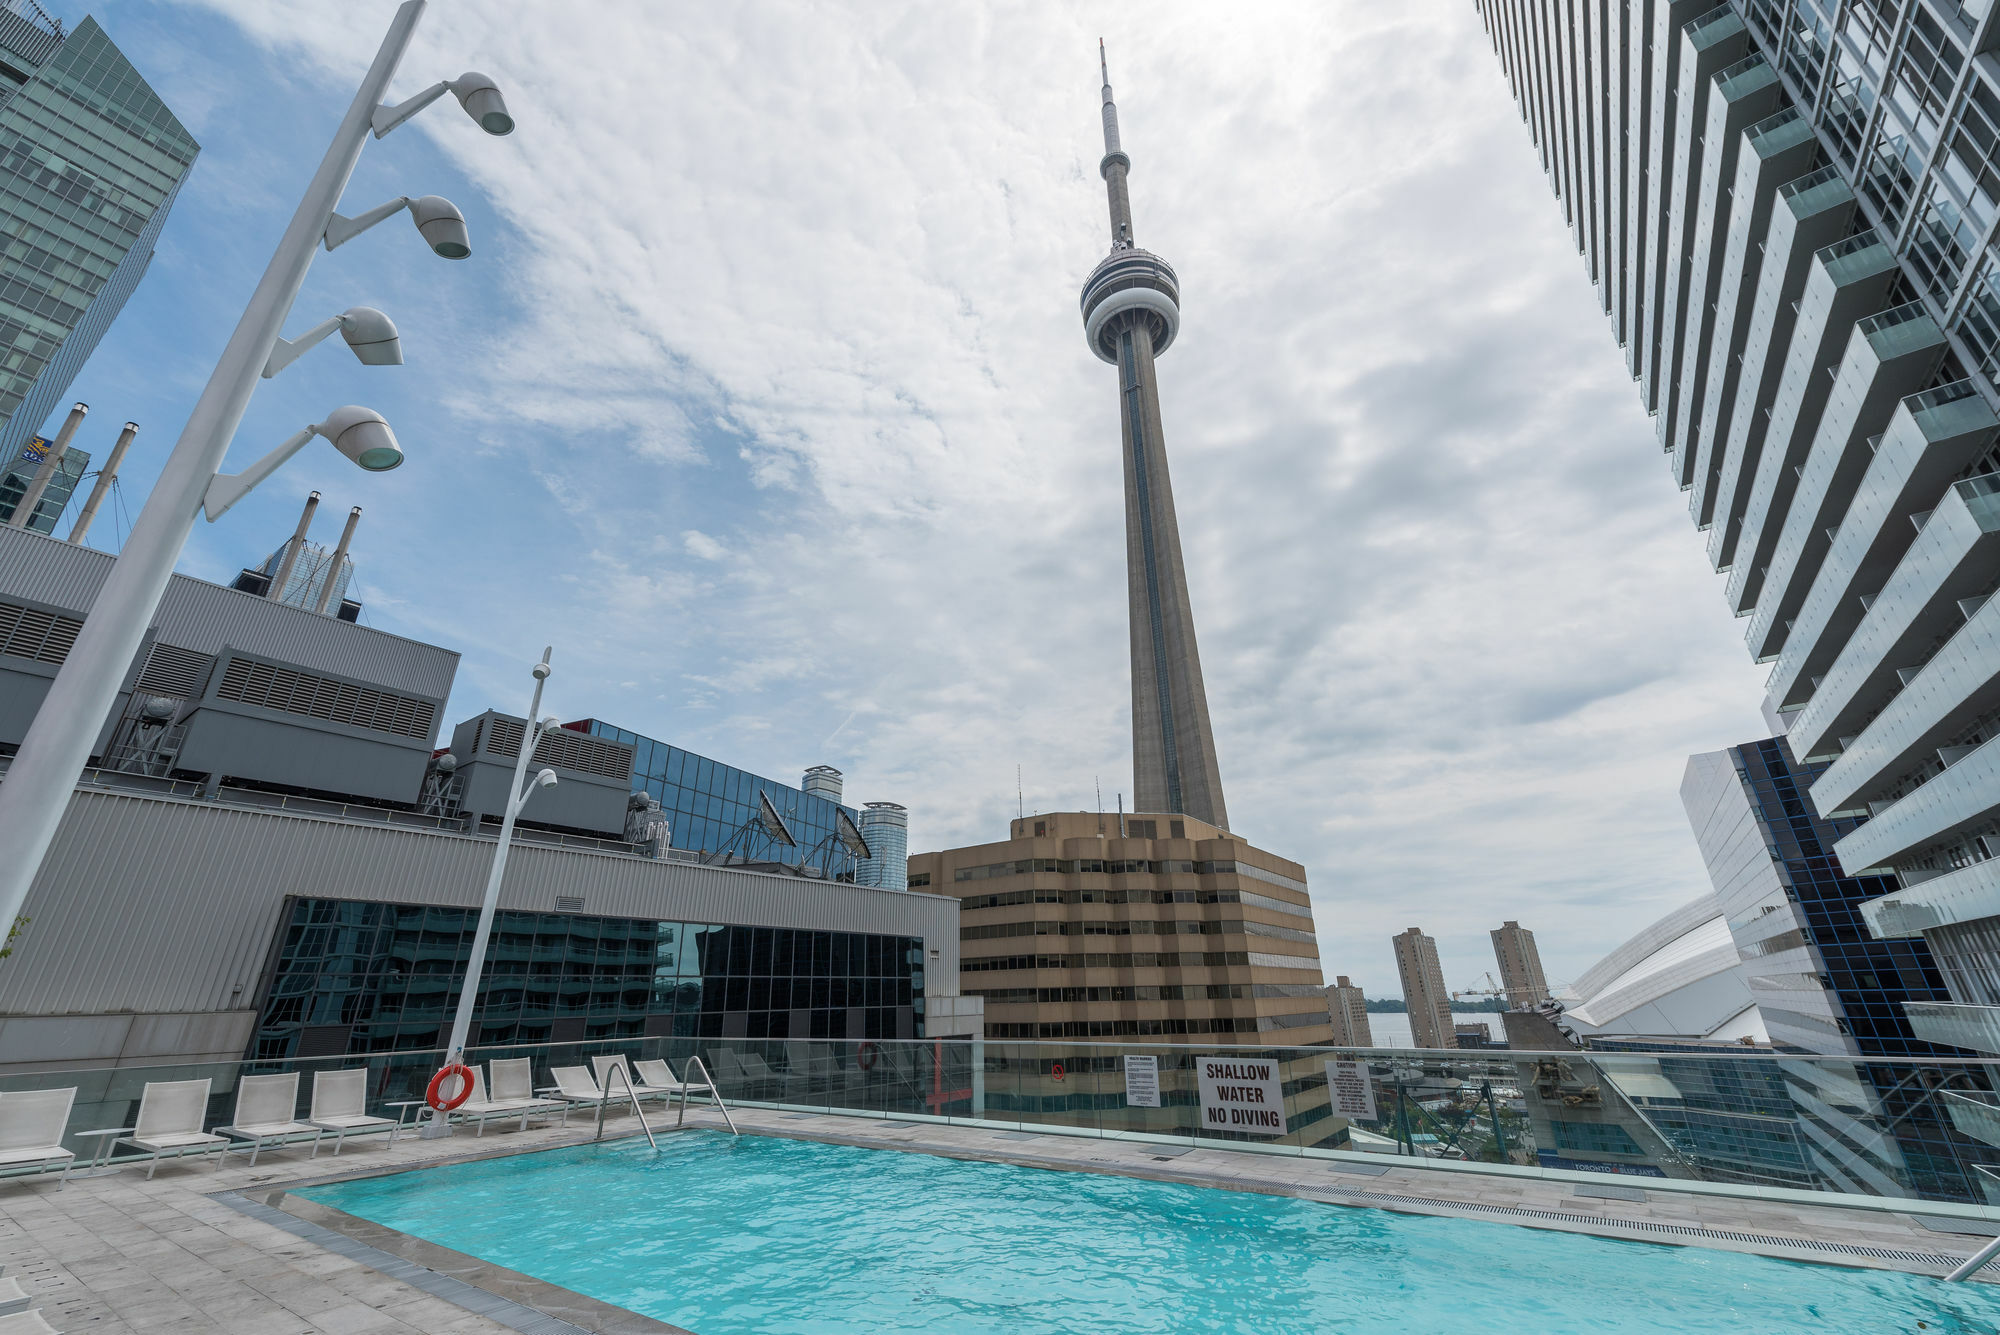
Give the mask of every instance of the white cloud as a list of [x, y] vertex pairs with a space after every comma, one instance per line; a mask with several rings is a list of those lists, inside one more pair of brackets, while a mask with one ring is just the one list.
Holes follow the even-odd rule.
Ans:
[[[1761, 735], [1750, 668], [1469, 5], [1153, 6], [1140, 27], [1128, 6], [659, 6], [609, 0], [588, 9], [499, 2], [434, 8], [395, 88], [401, 97], [437, 74], [482, 67], [504, 84], [520, 130], [496, 143], [444, 106], [419, 122], [516, 230], [479, 283], [506, 283], [508, 327], [477, 329], [436, 392], [483, 457], [537, 479], [561, 507], [536, 536], [550, 559], [474, 559], [442, 538], [410, 556], [454, 572], [451, 597], [406, 587], [408, 623], [468, 652], [458, 712], [477, 710], [512, 645], [563, 637], [566, 703], [777, 776], [823, 760], [847, 770], [849, 794], [908, 802], [915, 848], [997, 837], [1020, 764], [1029, 807], [1081, 808], [1130, 786], [1121, 499], [1113, 374], [1084, 350], [1074, 293], [1108, 241], [1097, 163], [1096, 33], [1107, 30], [1133, 174], [1137, 238], [1177, 265], [1187, 298], [1182, 339], [1161, 362], [1168, 441], [1229, 806], [1243, 834], [1310, 867], [1327, 969], [1393, 992], [1387, 936], [1413, 924], [1439, 935], [1454, 986], [1493, 966], [1484, 931], [1507, 916], [1538, 930], [1553, 976], [1571, 977], [1636, 927], [1706, 887], [1676, 796], [1683, 756]], [[391, 6], [208, 0], [332, 88], [364, 67]]]
[[702, 560], [712, 562], [720, 561], [729, 555], [728, 550], [721, 542], [698, 530], [688, 530], [682, 534], [682, 543], [688, 554]]

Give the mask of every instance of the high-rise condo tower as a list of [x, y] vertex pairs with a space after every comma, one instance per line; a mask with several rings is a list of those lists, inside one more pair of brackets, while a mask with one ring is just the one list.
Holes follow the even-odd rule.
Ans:
[[1100, 165], [1109, 201], [1111, 251], [1084, 283], [1080, 304], [1090, 350], [1118, 369], [1126, 512], [1136, 811], [1183, 813], [1221, 828], [1228, 824], [1205, 695], [1165, 449], [1155, 361], [1175, 340], [1180, 321], [1178, 279], [1167, 262], [1135, 245], [1127, 184], [1130, 160], [1120, 146], [1116, 109], [1100, 42], [1104, 152]]

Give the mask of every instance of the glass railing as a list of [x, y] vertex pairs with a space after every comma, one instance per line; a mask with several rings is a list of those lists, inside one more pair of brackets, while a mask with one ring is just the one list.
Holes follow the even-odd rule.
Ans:
[[[1740, 1194], [1811, 1193], [1833, 1205], [1860, 1196], [1919, 1199], [1988, 1215], [1988, 1184], [2000, 1182], [2000, 1119], [1994, 1113], [2000, 1061], [1838, 1058], [1705, 1043], [1672, 1049], [1534, 1052], [1245, 1047], [983, 1040], [765, 1040], [682, 1036], [471, 1049], [469, 1061], [529, 1057], [538, 1089], [554, 1086], [553, 1065], [589, 1066], [596, 1055], [665, 1060], [677, 1074], [698, 1056], [729, 1104], [1144, 1140], [1267, 1153], [1396, 1158], [1411, 1166], [1536, 1176], [1607, 1174]], [[210, 1080], [203, 1130], [233, 1123], [241, 1076], [298, 1071], [297, 1117], [310, 1116], [315, 1072], [365, 1069], [368, 1112], [413, 1123], [441, 1050], [291, 1060], [119, 1068], [0, 1076], [0, 1123], [9, 1092], [68, 1087], [77, 1091], [63, 1142], [83, 1163], [128, 1161], [142, 1152], [89, 1133], [131, 1126], [149, 1081]]]

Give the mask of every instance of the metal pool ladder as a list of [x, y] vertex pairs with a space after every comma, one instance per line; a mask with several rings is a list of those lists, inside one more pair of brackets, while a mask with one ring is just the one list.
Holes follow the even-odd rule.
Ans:
[[640, 1102], [624, 1064], [620, 1061], [608, 1067], [604, 1079], [598, 1104], [596, 1131], [594, 1139], [601, 1140], [604, 1122], [605, 1110], [610, 1100], [611, 1077], [615, 1075], [625, 1084], [634, 1114], [638, 1119], [651, 1147], [657, 1151], [658, 1147], [654, 1134], [644, 1117]]
[[676, 1130], [683, 1126], [688, 1104], [688, 1091], [691, 1075], [699, 1073], [701, 1086], [705, 1087], [713, 1103], [722, 1113], [733, 1135], [740, 1136], [740, 1132], [735, 1126], [732, 1118], [707, 1069], [698, 1056], [690, 1055], [684, 1064], [681, 1077], [680, 1098], [680, 1111], [676, 1123]]

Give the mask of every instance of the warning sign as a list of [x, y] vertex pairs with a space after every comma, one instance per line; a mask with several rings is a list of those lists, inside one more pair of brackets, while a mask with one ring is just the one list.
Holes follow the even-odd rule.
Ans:
[[1335, 1115], [1361, 1121], [1376, 1121], [1377, 1114], [1370, 1073], [1366, 1062], [1353, 1060], [1329, 1060], [1325, 1064], [1332, 1111]]
[[1201, 1108], [1201, 1126], [1204, 1130], [1237, 1132], [1257, 1136], [1281, 1136], [1287, 1133], [1281, 1079], [1276, 1059], [1219, 1056], [1196, 1058]]
[[1126, 1055], [1124, 1059], [1126, 1098], [1127, 1106], [1158, 1108], [1161, 1104], [1157, 1056], [1140, 1056]]

